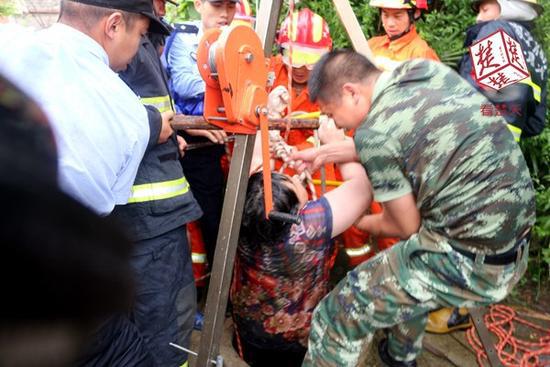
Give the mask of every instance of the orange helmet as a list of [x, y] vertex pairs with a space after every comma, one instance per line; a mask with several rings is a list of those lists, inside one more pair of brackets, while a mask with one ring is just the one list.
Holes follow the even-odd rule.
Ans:
[[[295, 11], [292, 15], [287, 17], [283, 22], [278, 35], [277, 43], [283, 50], [283, 59], [287, 65], [290, 65], [290, 59], [293, 67], [297, 67], [306, 66], [311, 67], [320, 59], [322, 55], [331, 50], [332, 46], [332, 40], [330, 34], [328, 25], [322, 17], [306, 8], [299, 11]], [[290, 43], [292, 44], [292, 55], [289, 55]]]
[[248, 0], [239, 0], [236, 4], [236, 10], [235, 15], [233, 19], [232, 24], [241, 24], [249, 26], [253, 28], [255, 23], [255, 18], [252, 14], [252, 10]]

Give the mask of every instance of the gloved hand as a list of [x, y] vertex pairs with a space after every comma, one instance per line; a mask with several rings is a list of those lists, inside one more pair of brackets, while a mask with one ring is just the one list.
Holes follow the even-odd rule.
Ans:
[[282, 85], [275, 88], [269, 93], [268, 98], [267, 106], [268, 110], [268, 118], [281, 118], [285, 110], [287, 109], [289, 100], [289, 94], [286, 88]]

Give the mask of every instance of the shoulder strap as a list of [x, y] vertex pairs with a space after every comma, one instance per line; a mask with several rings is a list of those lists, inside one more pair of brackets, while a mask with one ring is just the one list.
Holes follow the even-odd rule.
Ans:
[[174, 29], [169, 36], [166, 41], [164, 53], [165, 60], [167, 67], [167, 71], [169, 74], [169, 66], [168, 55], [173, 42], [175, 37], [179, 33], [198, 34], [199, 29], [196, 25], [183, 23], [173, 25]]

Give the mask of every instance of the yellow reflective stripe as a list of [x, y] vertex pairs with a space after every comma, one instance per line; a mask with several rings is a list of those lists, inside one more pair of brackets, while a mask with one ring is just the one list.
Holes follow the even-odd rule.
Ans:
[[[302, 65], [312, 65], [316, 63], [323, 55], [323, 54], [327, 52], [327, 48], [318, 48], [320, 49], [302, 47], [294, 45], [292, 49], [291, 61], [293, 66]], [[289, 62], [289, 49], [284, 47], [283, 52], [283, 60], [288, 66]]]
[[244, 11], [245, 15], [249, 16], [252, 15], [251, 7], [248, 1], [249, 0], [245, 0], [240, 3], [243, 5], [244, 5]]
[[371, 250], [371, 248], [369, 244], [366, 244], [359, 248], [346, 248], [345, 251], [349, 257], [357, 257], [362, 256], [370, 252]]
[[298, 12], [295, 11], [291, 16], [291, 20], [288, 25], [288, 29], [289, 39], [294, 42], [295, 42], [297, 37], [298, 21]]
[[180, 367], [188, 367], [189, 365], [187, 360], [186, 362], [181, 365]]
[[507, 124], [508, 128], [512, 133], [516, 142], [519, 142], [521, 137], [522, 130], [516, 126], [509, 124]]
[[519, 83], [527, 84], [528, 85], [532, 88], [533, 92], [533, 96], [535, 100], [539, 103], [541, 102], [541, 87], [536, 84], [532, 81], [531, 77], [530, 77], [520, 81]]
[[299, 119], [312, 119], [319, 118], [321, 114], [321, 112], [319, 111], [314, 111], [316, 112], [301, 113], [294, 115], [292, 115], [292, 118]]
[[171, 100], [169, 95], [164, 96], [150, 97], [141, 98], [141, 102], [145, 105], [149, 105], [153, 106], [158, 109], [161, 113], [166, 112], [172, 110]]
[[[336, 187], [340, 186], [343, 182], [342, 181], [332, 180], [326, 180], [325, 183], [328, 186], [332, 186]], [[319, 185], [321, 184], [321, 180], [319, 179], [312, 179], [313, 184], [315, 185]]]
[[131, 188], [132, 193], [128, 203], [134, 203], [158, 200], [166, 199], [182, 195], [189, 191], [189, 185], [185, 177], [183, 177], [178, 179], [164, 182], [135, 185]]
[[313, 18], [312, 19], [312, 37], [314, 42], [318, 42], [322, 39], [323, 27], [323, 18], [317, 14], [314, 14]]
[[206, 263], [206, 254], [202, 253], [200, 253], [192, 252], [191, 257], [192, 255], [192, 263], [200, 263], [198, 264]]

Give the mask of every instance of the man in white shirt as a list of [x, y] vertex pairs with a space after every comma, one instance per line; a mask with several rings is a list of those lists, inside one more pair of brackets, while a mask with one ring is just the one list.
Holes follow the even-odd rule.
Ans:
[[150, 0], [62, 0], [60, 21], [48, 29], [16, 36], [10, 32], [0, 32], [0, 71], [32, 96], [46, 112], [51, 121], [59, 151], [59, 181], [63, 190], [101, 215], [108, 215], [116, 204], [125, 204], [129, 197], [139, 164], [147, 147], [166, 140], [172, 132], [168, 122], [173, 113], [166, 113], [160, 126], [149, 127], [146, 109], [135, 94], [121, 81], [116, 72], [124, 70], [137, 51], [141, 37], [148, 31], [150, 21], [152, 29], [164, 27], [153, 14]]
[[[149, 126], [148, 111], [130, 88], [115, 73], [125, 69], [137, 51], [142, 37], [148, 30], [157, 31], [164, 25], [154, 16], [151, 0], [62, 0], [59, 22], [48, 29], [36, 32], [12, 32], [0, 29], [0, 71], [34, 98], [44, 110], [50, 119], [59, 154], [59, 184], [64, 191], [101, 215], [108, 215], [116, 204], [127, 204], [141, 159], [147, 148], [166, 141], [173, 132], [169, 124], [172, 112], [164, 113], [161, 120]], [[107, 320], [97, 332], [92, 343], [78, 361], [78, 365], [120, 366], [118, 365], [153, 366], [151, 356], [134, 324], [124, 315], [115, 315]]]

